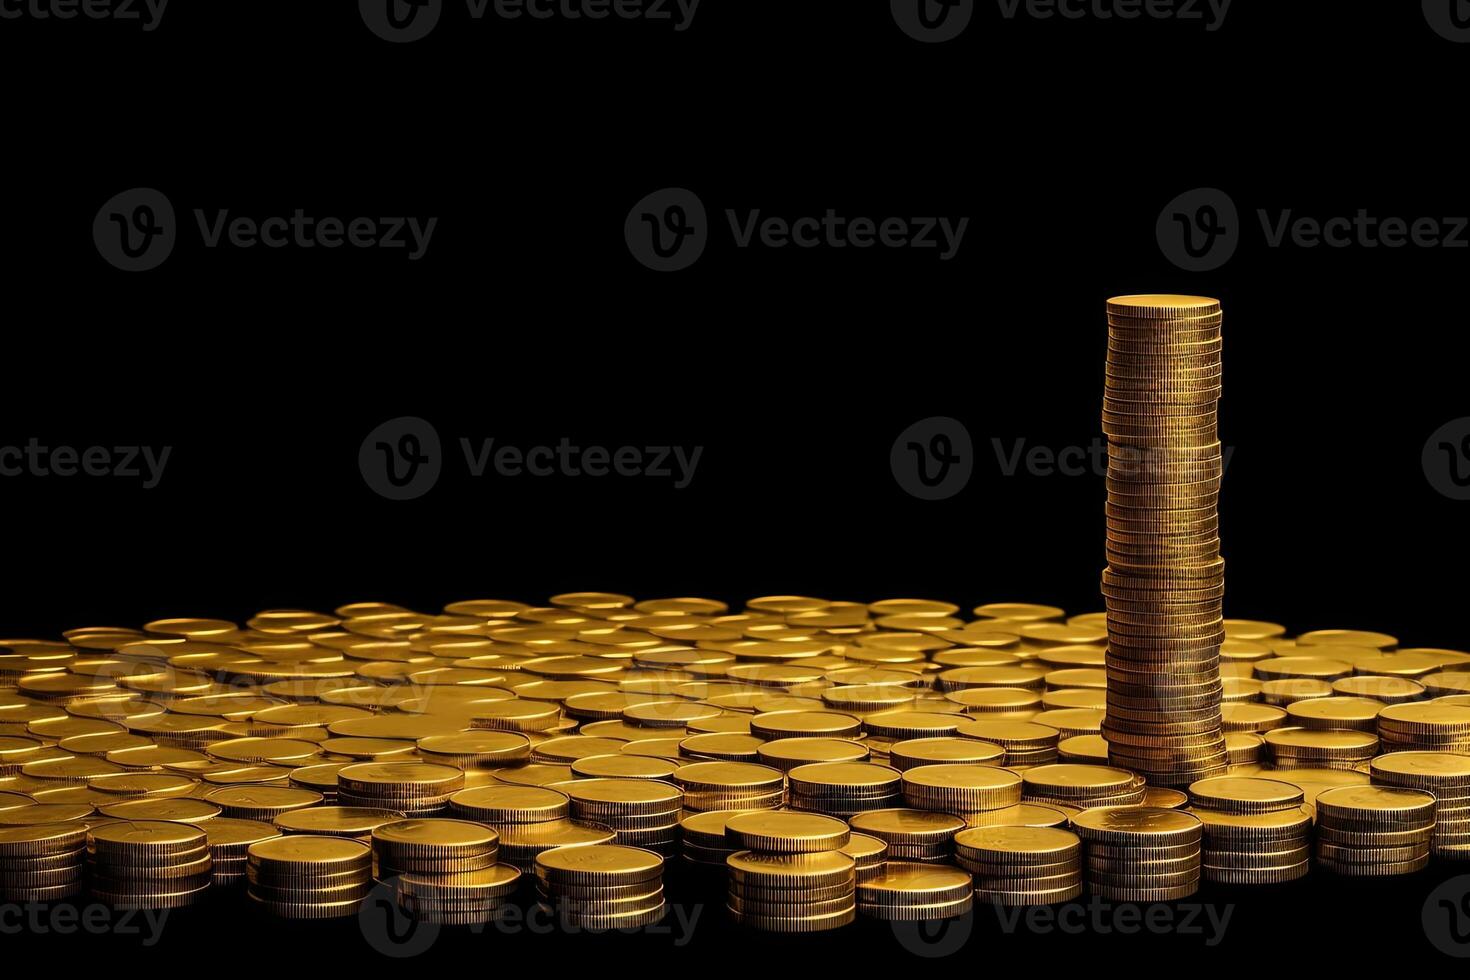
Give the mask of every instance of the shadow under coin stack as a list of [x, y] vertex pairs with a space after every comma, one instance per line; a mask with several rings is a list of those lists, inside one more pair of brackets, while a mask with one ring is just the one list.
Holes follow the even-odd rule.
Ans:
[[1119, 807], [1085, 810], [1072, 819], [1072, 829], [1084, 842], [1086, 884], [1093, 895], [1106, 901], [1147, 903], [1175, 901], [1191, 896], [1198, 890], [1201, 870], [1202, 821], [1185, 811], [1148, 807]]
[[787, 773], [789, 806], [794, 810], [810, 811], [845, 818], [870, 810], [893, 808], [902, 802], [902, 773], [888, 766], [871, 763], [817, 763], [794, 767]]
[[0, 827], [0, 902], [28, 904], [64, 900], [80, 894], [84, 890], [87, 826], [73, 821], [30, 825]]
[[1310, 869], [1311, 845], [1311, 817], [1302, 807], [1305, 793], [1295, 784], [1267, 778], [1223, 776], [1198, 781], [1188, 788], [1193, 812], [1204, 824], [1201, 861], [1205, 880], [1231, 885], [1259, 885], [1284, 883], [1305, 877]]
[[1217, 404], [1221, 391], [1221, 307], [1216, 300], [1185, 296], [1146, 295], [1114, 298], [1107, 303], [1109, 339], [1102, 427], [1108, 439], [1107, 504], [1107, 564], [1101, 582], [1107, 609], [1107, 710], [1102, 729], [1114, 764], [1142, 774], [1151, 785], [1180, 787], [1226, 770], [1227, 754], [1221, 726], [1219, 652], [1223, 637], [1224, 562], [1219, 551], [1217, 504], [1223, 465], [1217, 429]]
[[588, 930], [637, 928], [658, 923], [667, 911], [662, 879], [664, 859], [650, 850], [612, 844], [553, 848], [537, 855], [535, 862], [538, 892], [542, 909], [556, 915], [563, 926]]
[[977, 901], [999, 906], [1036, 906], [1057, 904], [1077, 899], [1082, 893], [1082, 851], [1080, 838], [1069, 831], [1053, 828], [1013, 827], [970, 828], [956, 835], [954, 842], [956, 863], [974, 877], [975, 897]]
[[268, 912], [281, 918], [304, 920], [340, 918], [354, 916], [373, 885], [371, 848], [361, 842], [340, 838], [306, 835], [290, 835], [255, 843], [248, 848], [248, 896]]
[[1423, 790], [1378, 786], [1344, 786], [1326, 790], [1318, 794], [1314, 803], [1317, 821], [1317, 863], [1320, 868], [1341, 875], [1355, 877], [1382, 877], [1409, 874], [1427, 868], [1435, 825], [1436, 801], [1433, 794]]
[[783, 773], [779, 770], [760, 764], [721, 761], [692, 763], [680, 767], [670, 778], [683, 792], [683, 806], [686, 811], [702, 811], [732, 809], [773, 809], [783, 804]]
[[464, 788], [465, 778], [463, 771], [452, 766], [409, 762], [361, 763], [345, 767], [337, 773], [337, 803], [346, 806], [395, 810], [411, 817], [431, 817], [442, 812], [453, 794]]
[[276, 828], [263, 822], [224, 817], [218, 817], [195, 823], [207, 836], [212, 860], [212, 882], [216, 887], [236, 885], [245, 882], [247, 877], [248, 849], [252, 844], [282, 836]]
[[212, 863], [210, 847], [205, 832], [193, 825], [162, 821], [136, 821], [121, 820], [92, 827], [89, 836], [90, 882], [92, 895], [100, 901], [119, 909], [171, 909], [192, 905], [200, 901], [212, 882]]
[[970, 873], [953, 867], [891, 860], [882, 873], [857, 884], [858, 910], [863, 916], [888, 921], [933, 921], [960, 917], [970, 912], [974, 901], [974, 885]]
[[1374, 784], [1431, 791], [1437, 798], [1435, 829], [1432, 841], [1433, 856], [1445, 859], [1470, 860], [1470, 756], [1445, 752], [1408, 752], [1391, 753], [1379, 756], [1371, 762], [1371, 777]]
[[679, 817], [683, 794], [677, 786], [659, 780], [619, 778], [591, 778], [571, 781], [561, 785], [570, 799], [571, 813], [574, 819], [614, 831], [616, 844], [646, 848], [664, 856], [672, 856], [677, 848], [679, 837]]

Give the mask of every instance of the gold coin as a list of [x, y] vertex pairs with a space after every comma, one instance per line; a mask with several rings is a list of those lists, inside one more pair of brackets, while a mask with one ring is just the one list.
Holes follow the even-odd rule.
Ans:
[[661, 876], [664, 862], [662, 857], [654, 852], [638, 848], [608, 844], [569, 847], [557, 847], [538, 853], [535, 863], [538, 877], [551, 883], [580, 884], [623, 884], [649, 881]]
[[732, 882], [770, 887], [814, 888], [853, 883], [857, 862], [839, 850], [801, 854], [771, 854], [748, 851], [737, 851], [728, 857], [726, 863]]
[[774, 853], [805, 853], [819, 851], [839, 850], [847, 844], [850, 838], [849, 826], [840, 819], [811, 813], [758, 811], [727, 818], [725, 834], [729, 841], [741, 849]]
[[1010, 826], [986, 828], [970, 828], [957, 833], [954, 838], [956, 853], [978, 862], [1005, 862], [1023, 865], [1052, 864], [1075, 860], [1081, 853], [1080, 839], [1071, 832], [1055, 828]]

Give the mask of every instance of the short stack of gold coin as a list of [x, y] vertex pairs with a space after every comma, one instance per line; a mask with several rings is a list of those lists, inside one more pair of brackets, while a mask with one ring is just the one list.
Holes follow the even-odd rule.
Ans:
[[851, 832], [848, 843], [839, 850], [855, 861], [856, 880], [860, 882], [882, 873], [889, 857], [889, 848], [887, 842], [880, 838], [865, 833]]
[[1080, 838], [1072, 832], [1055, 828], [995, 827], [968, 829], [957, 834], [954, 841], [956, 863], [974, 877], [975, 898], [980, 902], [1004, 906], [1052, 905], [1073, 900], [1082, 893], [1082, 850]]
[[1072, 818], [1072, 829], [1085, 844], [1085, 872], [1088, 889], [1102, 900], [1139, 903], [1180, 900], [1194, 894], [1198, 889], [1201, 871], [1201, 846], [1203, 826], [1198, 818], [1184, 811], [1142, 806], [1138, 807], [1108, 807], [1085, 810]]
[[865, 762], [848, 763], [816, 763], [795, 767], [787, 773], [789, 804], [792, 809], [815, 812], [846, 818], [868, 810], [891, 808], [902, 801], [901, 772], [888, 766]]
[[[822, 814], [787, 811], [756, 811], [730, 817], [726, 822], [725, 836], [730, 844], [738, 849], [727, 861], [727, 870], [739, 864], [739, 856], [789, 858], [816, 862], [826, 857], [839, 864], [844, 856], [852, 861], [855, 875], [857, 861], [840, 851], [850, 843], [851, 833], [846, 823], [840, 819]], [[835, 889], [823, 886], [814, 895], [811, 890], [801, 894], [779, 887], [768, 888], [748, 881], [747, 876], [731, 874], [728, 883], [728, 908], [736, 920], [763, 927], [771, 918], [814, 919], [819, 923], [829, 923], [828, 916], [850, 910], [853, 902], [852, 885], [843, 885]]]
[[367, 845], [350, 839], [293, 834], [251, 844], [248, 851], [248, 896], [271, 914], [290, 919], [324, 919], [349, 917], [356, 914], [361, 903], [373, 886], [372, 851]]
[[212, 860], [212, 884], [217, 887], [237, 885], [247, 880], [248, 850], [251, 844], [281, 836], [280, 831], [264, 822], [223, 817], [217, 817], [193, 823], [207, 834]]
[[870, 761], [871, 750], [858, 740], [815, 737], [802, 737], [766, 741], [757, 747], [757, 757], [761, 764], [786, 772], [799, 766], [816, 763], [859, 762]]
[[383, 763], [360, 763], [347, 766], [337, 773], [337, 801], [340, 805], [395, 810], [412, 817], [432, 817], [442, 812], [453, 794], [465, 787], [465, 773], [455, 766], [416, 762], [387, 762]]
[[454, 767], [463, 770], [490, 769], [520, 765], [529, 762], [531, 754], [531, 741], [526, 735], [514, 732], [494, 731], [475, 731], [455, 734], [426, 736], [417, 740], [417, 752], [423, 762]]
[[575, 780], [559, 785], [569, 796], [572, 817], [579, 821], [612, 830], [616, 835], [614, 843], [652, 850], [664, 856], [673, 856], [679, 837], [679, 818], [683, 794], [677, 786], [660, 780], [617, 778], [590, 778]]
[[750, 763], [713, 761], [691, 763], [678, 768], [669, 780], [682, 789], [684, 810], [701, 811], [732, 809], [769, 809], [781, 806], [784, 800], [782, 772], [769, 766]]
[[904, 771], [902, 780], [904, 800], [911, 808], [941, 811], [957, 815], [969, 822], [980, 817], [1021, 803], [1023, 796], [1022, 776], [1012, 771], [992, 766], [976, 766], [952, 763], [923, 765]]
[[826, 932], [851, 924], [856, 918], [856, 867], [854, 859], [837, 849], [802, 853], [771, 853], [740, 850], [726, 859], [729, 878], [729, 913], [735, 922], [765, 931], [788, 933]]
[[1414, 750], [1470, 753], [1470, 704], [1459, 704], [1451, 702], [1450, 697], [1440, 699], [1391, 705], [1378, 714], [1378, 734], [1386, 751], [1416, 749]]
[[1057, 762], [1060, 731], [1052, 727], [1028, 721], [995, 719], [982, 715], [963, 722], [957, 727], [960, 736], [997, 744], [1005, 750], [1003, 765], [1009, 768], [1047, 764]]
[[889, 861], [883, 873], [856, 884], [858, 910], [863, 916], [888, 921], [933, 921], [960, 917], [972, 911], [975, 896], [973, 879], [969, 873], [953, 867], [911, 862]]
[[342, 837], [371, 843], [373, 830], [382, 825], [405, 819], [404, 812], [385, 809], [336, 806], [321, 806], [290, 811], [276, 818], [273, 825], [281, 834], [305, 834]]
[[664, 858], [649, 850], [613, 844], [551, 848], [537, 855], [534, 865], [542, 910], [558, 915], [564, 924], [581, 929], [623, 929], [651, 925], [661, 920], [667, 910], [662, 881]]
[[1411, 874], [1428, 866], [1435, 827], [1436, 799], [1432, 793], [1422, 790], [1385, 786], [1343, 786], [1326, 790], [1318, 794], [1314, 803], [1317, 820], [1316, 856], [1319, 867], [1341, 875], [1357, 877], [1378, 877]]
[[737, 815], [747, 813], [776, 812], [768, 810], [732, 809], [696, 812], [685, 811], [681, 819], [681, 841], [680, 854], [686, 865], [703, 870], [717, 870], [723, 875], [727, 858], [741, 847], [735, 845], [725, 833], [726, 820]]
[[404, 874], [435, 876], [487, 870], [498, 863], [500, 834], [485, 824], [462, 820], [426, 818], [400, 820], [379, 825], [371, 831], [371, 840], [376, 878], [386, 882]]
[[1263, 736], [1274, 766], [1281, 769], [1314, 768], [1355, 769], [1371, 760], [1378, 750], [1379, 738], [1370, 732], [1346, 730], [1323, 730], [1300, 727], [1283, 727], [1264, 732]]
[[1305, 798], [1301, 789], [1293, 784], [1268, 778], [1225, 776], [1200, 780], [1190, 786], [1191, 811], [1203, 822], [1202, 869], [1205, 880], [1234, 885], [1278, 884], [1304, 878], [1310, 868], [1311, 818], [1302, 807]]
[[90, 886], [95, 898], [116, 908], [164, 909], [177, 908], [194, 904], [202, 898], [212, 882], [212, 860], [206, 833], [195, 826], [173, 822], [120, 820], [94, 826], [89, 832]]
[[887, 860], [939, 864], [948, 863], [953, 857], [953, 837], [967, 825], [964, 818], [951, 813], [930, 810], [893, 808], [861, 812], [848, 819], [852, 829], [884, 841], [887, 846]]
[[271, 823], [280, 815], [290, 811], [319, 805], [325, 801], [322, 794], [308, 789], [286, 786], [260, 785], [227, 785], [208, 790], [204, 794], [203, 799], [220, 807], [224, 816], [230, 818]]
[[86, 855], [87, 826], [79, 822], [58, 822], [0, 827], [0, 902], [29, 904], [65, 900], [83, 892]]
[[515, 894], [523, 874], [518, 868], [505, 864], [497, 864], [484, 869], [444, 874], [405, 873], [394, 879], [395, 899], [401, 910], [411, 918], [421, 921], [453, 925], [473, 925], [491, 921]]
[[1371, 762], [1371, 777], [1374, 784], [1431, 791], [1437, 798], [1435, 830], [1432, 842], [1432, 854], [1439, 858], [1462, 860], [1470, 859], [1470, 755], [1442, 752], [1403, 751], [1380, 755]]
[[896, 742], [889, 748], [887, 764], [901, 771], [923, 766], [939, 764], [958, 764], [982, 766], [1000, 766], [1006, 752], [1000, 746], [974, 739], [951, 736], [941, 736], [910, 739]]
[[1082, 809], [1106, 806], [1132, 806], [1144, 803], [1146, 791], [1142, 778], [1129, 770], [1103, 765], [1058, 763], [1029, 768], [1021, 774], [1023, 798], [1028, 802]]

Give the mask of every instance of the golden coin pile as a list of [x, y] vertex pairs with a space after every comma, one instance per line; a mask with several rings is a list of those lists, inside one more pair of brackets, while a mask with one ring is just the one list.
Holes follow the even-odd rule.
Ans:
[[[406, 815], [400, 811], [372, 808], [333, 806], [317, 806], [287, 812], [276, 818], [273, 826], [282, 834], [303, 834], [344, 837], [371, 844], [374, 830], [378, 827], [404, 819]], [[209, 830], [207, 823], [203, 829]]]
[[1309, 873], [1312, 817], [1302, 808], [1304, 793], [1297, 785], [1269, 778], [1224, 776], [1201, 780], [1190, 786], [1191, 811], [1203, 822], [1202, 869], [1205, 880], [1235, 885], [1276, 884], [1299, 879]]
[[[1273, 762], [1278, 769], [1310, 768], [1357, 769], [1372, 759], [1378, 749], [1379, 741], [1375, 735], [1362, 731], [1346, 729], [1320, 730], [1296, 727], [1274, 729], [1264, 733], [1263, 738]], [[1310, 704], [1311, 700], [1297, 703]]]
[[[1000, 746], [1006, 752], [1001, 763], [1007, 767], [1019, 767], [1048, 764], [1057, 761], [1060, 733], [1056, 728], [1024, 720], [1002, 720], [988, 714], [959, 723], [958, 730], [961, 736], [984, 741]], [[1033, 716], [1038, 712], [1030, 711], [1027, 716]]]
[[974, 877], [975, 899], [989, 904], [1007, 906], [1034, 906], [1058, 904], [1076, 899], [1083, 891], [1081, 838], [1071, 832], [1059, 828], [1013, 827], [971, 828], [956, 835], [954, 842], [956, 863]]
[[814, 763], [795, 767], [787, 772], [788, 803], [792, 809], [812, 811], [840, 817], [849, 817], [865, 811], [890, 808], [902, 802], [902, 773], [888, 766], [867, 762], [847, 763]]
[[399, 907], [411, 918], [421, 921], [453, 925], [472, 925], [491, 921], [514, 895], [519, 885], [522, 873], [518, 868], [505, 864], [497, 864], [483, 869], [442, 874], [405, 873], [394, 879], [395, 899]]
[[1123, 902], [1150, 902], [1173, 901], [1192, 896], [1198, 889], [1201, 871], [1202, 822], [1195, 816], [1183, 811], [1150, 807], [1112, 807], [1085, 810], [1072, 819], [1072, 830], [1085, 842], [1085, 871], [1088, 890], [1101, 899]]
[[841, 848], [841, 852], [854, 859], [856, 880], [862, 882], [883, 872], [889, 857], [889, 846], [885, 840], [869, 834], [854, 832], [850, 834], [848, 843]]
[[380, 825], [371, 831], [371, 845], [377, 879], [386, 881], [403, 874], [444, 875], [489, 869], [498, 862], [500, 836], [494, 829], [478, 822], [430, 818], [401, 820]]
[[1000, 766], [1006, 751], [997, 745], [970, 738], [941, 736], [903, 740], [893, 744], [888, 753], [888, 765], [902, 772], [917, 767], [939, 764], [986, 766]]
[[553, 848], [536, 855], [535, 868], [538, 893], [543, 909], [560, 915], [566, 924], [586, 929], [620, 929], [651, 925], [661, 920], [667, 910], [662, 879], [664, 859], [650, 850], [610, 844]]
[[557, 785], [569, 796], [571, 814], [574, 819], [613, 831], [616, 844], [645, 848], [666, 856], [676, 854], [679, 837], [679, 820], [683, 795], [678, 786], [660, 780], [619, 778], [583, 778]]
[[249, 897], [266, 911], [283, 918], [300, 919], [325, 919], [355, 916], [361, 902], [373, 886], [372, 851], [366, 844], [348, 839], [307, 835], [281, 836], [253, 844], [248, 848], [247, 871]]
[[0, 827], [0, 902], [37, 903], [66, 899], [80, 894], [84, 890], [87, 826], [73, 821]]
[[1374, 759], [1370, 767], [1373, 784], [1423, 790], [1433, 793], [1437, 799], [1435, 828], [1432, 840], [1432, 854], [1442, 858], [1470, 858], [1470, 755], [1441, 752], [1404, 751], [1385, 754]]
[[116, 820], [93, 826], [89, 833], [89, 875], [91, 891], [94, 897], [116, 908], [169, 909], [196, 904], [210, 886], [212, 878], [211, 852], [205, 832], [191, 825], [177, 822]]
[[733, 816], [749, 813], [776, 812], [769, 810], [754, 810], [733, 809], [695, 812], [686, 811], [680, 822], [681, 828], [681, 844], [680, 855], [686, 866], [699, 870], [725, 872], [727, 857], [741, 849], [725, 833], [726, 822]]
[[[549, 786], [505, 782], [458, 791], [450, 799], [450, 809], [457, 817], [490, 826], [499, 836], [498, 860], [527, 873], [534, 871], [536, 855], [556, 847], [613, 843], [616, 835], [613, 831], [570, 820], [570, 800], [566, 794]], [[523, 774], [527, 766], [502, 772]], [[560, 782], [563, 774], [555, 774]]]
[[1316, 859], [1321, 868], [1341, 875], [1359, 877], [1377, 877], [1410, 874], [1428, 866], [1435, 823], [1436, 798], [1432, 793], [1422, 790], [1375, 786], [1343, 786], [1318, 793], [1314, 804], [1317, 817]]
[[1457, 703], [1455, 695], [1448, 695], [1428, 702], [1400, 704], [1387, 707], [1377, 715], [1378, 735], [1389, 750], [1416, 749], [1464, 753], [1470, 753], [1470, 703]]
[[974, 885], [970, 874], [958, 868], [903, 861], [889, 861], [883, 872], [857, 884], [856, 889], [858, 911], [865, 916], [887, 921], [931, 921], [961, 917], [972, 910], [974, 899]]
[[1013, 807], [1021, 803], [1023, 795], [1022, 776], [1010, 770], [990, 766], [946, 763], [924, 765], [905, 770], [902, 777], [904, 800], [912, 807], [923, 810], [942, 811], [960, 816], [966, 821], [981, 820], [985, 815]]
[[1221, 391], [1221, 311], [1219, 302], [1196, 296], [1124, 296], [1108, 301], [1109, 343], [1102, 427], [1108, 438], [1107, 559], [1101, 585], [1107, 608], [1107, 714], [1102, 727], [1113, 763], [1141, 774], [1153, 785], [1180, 786], [1225, 770], [1228, 760], [1221, 727], [1219, 653], [1225, 635], [1222, 613], [1225, 565], [1219, 549], [1217, 505], [1223, 465], [1215, 411]]

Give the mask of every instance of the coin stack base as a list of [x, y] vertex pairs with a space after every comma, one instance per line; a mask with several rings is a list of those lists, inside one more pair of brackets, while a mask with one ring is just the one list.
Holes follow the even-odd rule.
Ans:
[[1435, 857], [1452, 860], [1470, 860], [1470, 755], [1436, 751], [1406, 751], [1380, 755], [1371, 763], [1371, 778], [1378, 785], [1425, 790], [1433, 793], [1437, 799], [1435, 830], [1431, 844], [1432, 853]]
[[837, 850], [808, 853], [779, 854], [741, 850], [727, 858], [728, 880], [727, 908], [733, 922], [763, 931], [783, 933], [827, 932], [850, 925], [856, 919], [856, 862], [849, 856]]
[[891, 808], [902, 804], [902, 773], [888, 766], [867, 762], [847, 763], [816, 763], [796, 767], [787, 772], [789, 805], [793, 809], [847, 818], [866, 811]]
[[1072, 830], [1084, 841], [1087, 890], [1103, 900], [1125, 902], [1153, 902], [1177, 900], [1191, 896], [1198, 890], [1201, 873], [1202, 822], [1192, 814], [1178, 810], [1149, 807], [1122, 807], [1085, 810], [1072, 819]]
[[307, 920], [342, 918], [355, 915], [373, 885], [371, 848], [361, 842], [342, 838], [308, 835], [288, 835], [252, 844], [248, 851], [248, 894], [251, 900], [266, 911], [281, 918]]
[[563, 787], [570, 799], [571, 815], [578, 821], [608, 829], [615, 833], [614, 843], [651, 850], [665, 856], [674, 856], [679, 840], [679, 822], [683, 793], [677, 786], [658, 779], [589, 778], [567, 782]]
[[664, 861], [661, 855], [646, 849], [610, 844], [553, 848], [536, 856], [536, 877], [540, 906], [544, 913], [558, 916], [566, 926], [587, 930], [636, 928], [656, 924], [667, 912], [662, 878]]
[[17, 826], [0, 827], [0, 902], [27, 904], [58, 901], [78, 896], [84, 889], [87, 829], [81, 822], [59, 822]]
[[1306, 876], [1310, 866], [1312, 820], [1303, 808], [1304, 794], [1297, 785], [1266, 778], [1224, 776], [1198, 781], [1190, 787], [1191, 812], [1203, 822], [1201, 854], [1203, 879], [1225, 885], [1261, 885], [1286, 883]]
[[162, 821], [120, 821], [97, 825], [91, 830], [90, 853], [90, 888], [95, 898], [118, 909], [172, 909], [193, 905], [202, 899], [212, 880], [212, 859], [206, 833], [192, 825]]
[[1346, 877], [1387, 877], [1414, 873], [1428, 866], [1435, 827], [1436, 798], [1430, 791], [1382, 786], [1342, 786], [1319, 792], [1314, 802], [1317, 818], [1316, 856], [1318, 868]]
[[936, 921], [964, 916], [972, 910], [975, 898], [974, 883], [971, 874], [958, 868], [903, 861], [890, 861], [882, 874], [857, 884], [858, 911], [864, 916], [885, 921]]

